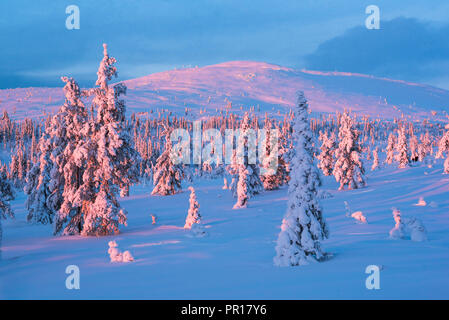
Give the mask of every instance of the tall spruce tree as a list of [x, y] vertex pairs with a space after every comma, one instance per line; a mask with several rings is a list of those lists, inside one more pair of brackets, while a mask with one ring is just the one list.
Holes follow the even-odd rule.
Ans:
[[365, 185], [364, 175], [365, 171], [361, 157], [361, 149], [358, 142], [360, 133], [353, 127], [353, 122], [348, 113], [346, 112], [342, 114], [340, 121], [339, 135], [339, 142], [338, 147], [335, 152], [336, 160], [333, 171], [333, 174], [336, 180], [340, 185], [339, 190], [343, 190], [346, 185], [350, 189], [356, 189]]
[[396, 146], [396, 150], [395, 159], [398, 163], [398, 168], [404, 168], [408, 166], [410, 162], [409, 157], [409, 151], [405, 130], [405, 125], [402, 125], [398, 130], [398, 137]]
[[319, 162], [318, 164], [318, 168], [321, 169], [324, 175], [328, 176], [332, 175], [332, 172], [334, 164], [334, 154], [336, 146], [336, 141], [335, 143], [336, 138], [334, 132], [329, 136], [327, 131], [320, 131], [319, 135], [319, 139], [322, 143], [320, 149], [321, 151], [317, 158], [318, 158]]
[[446, 152], [447, 154], [446, 158], [444, 162], [444, 172], [445, 174], [449, 174], [449, 130], [447, 130], [442, 137], [439, 142], [439, 148], [437, 153], [436, 158], [442, 158], [444, 153]]
[[175, 164], [174, 157], [178, 156], [172, 151], [172, 143], [170, 135], [173, 129], [164, 124], [164, 130], [162, 133], [166, 140], [164, 152], [158, 158], [154, 167], [153, 176], [153, 181], [154, 187], [152, 191], [152, 195], [172, 195], [181, 190], [181, 183], [184, 176], [184, 172], [182, 164]]
[[302, 92], [299, 92], [297, 98], [297, 104], [294, 111], [295, 115], [293, 129], [293, 138], [295, 142], [295, 153], [292, 158], [291, 163], [291, 168], [288, 192], [288, 200], [287, 211], [282, 222], [281, 231], [278, 237], [276, 248], [276, 255], [274, 258], [274, 264], [278, 266], [295, 266], [307, 264], [310, 261], [321, 261], [326, 255], [321, 248], [320, 240], [327, 238], [329, 233], [328, 229], [322, 214], [322, 210], [317, 199], [317, 191], [321, 183], [317, 168], [314, 164], [312, 134], [308, 118], [308, 104]]

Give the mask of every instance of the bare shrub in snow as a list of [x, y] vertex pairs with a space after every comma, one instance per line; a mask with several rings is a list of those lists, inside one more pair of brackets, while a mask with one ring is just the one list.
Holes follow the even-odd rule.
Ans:
[[125, 263], [134, 261], [134, 259], [132, 255], [129, 251], [122, 252], [118, 249], [118, 245], [115, 240], [113, 240], [108, 243], [109, 246], [108, 253], [110, 256], [110, 261], [113, 262], [123, 262]]

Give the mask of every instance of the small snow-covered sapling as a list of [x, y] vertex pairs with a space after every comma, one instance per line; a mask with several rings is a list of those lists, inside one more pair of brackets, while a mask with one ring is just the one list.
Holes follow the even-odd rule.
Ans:
[[109, 247], [108, 252], [109, 253], [111, 262], [125, 262], [123, 263], [134, 261], [132, 254], [128, 251], [121, 253], [119, 249], [118, 250], [118, 245], [115, 240], [113, 240], [108, 243]]

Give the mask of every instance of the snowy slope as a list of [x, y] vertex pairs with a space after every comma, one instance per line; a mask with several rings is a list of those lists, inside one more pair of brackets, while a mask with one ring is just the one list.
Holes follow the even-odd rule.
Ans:
[[[326, 177], [323, 187], [335, 196], [322, 201], [325, 216], [330, 228], [330, 239], [323, 242], [323, 248], [334, 255], [331, 260], [306, 266], [285, 268], [273, 267], [273, 261], [275, 242], [286, 207], [287, 189], [267, 192], [250, 199], [249, 209], [231, 210], [235, 201], [227, 190], [221, 190], [222, 180], [204, 180], [194, 183], [200, 207], [209, 236], [205, 238], [189, 238], [182, 228], [187, 214], [189, 191], [168, 197], [150, 196], [150, 187], [138, 186], [131, 189], [131, 196], [120, 201], [129, 212], [129, 227], [122, 227], [121, 235], [110, 237], [51, 237], [51, 227], [26, 224], [23, 194], [12, 203], [17, 216], [15, 221], [8, 220], [4, 222], [3, 260], [0, 264], [0, 299], [18, 298], [63, 299], [97, 298], [210, 299], [328, 299], [343, 298], [366, 299], [449, 299], [449, 236], [447, 222], [449, 218], [448, 177], [442, 174], [441, 160], [432, 168], [421, 166], [399, 170], [392, 166], [368, 174], [368, 187], [352, 191], [336, 191], [337, 185], [332, 177]], [[390, 240], [387, 233], [394, 225], [391, 210], [392, 206], [400, 208], [404, 217], [414, 216], [422, 220], [428, 232], [428, 241]], [[109, 263], [108, 242], [115, 239], [121, 250], [130, 250], [136, 260], [128, 264]], [[79, 266], [81, 274], [80, 290], [67, 290], [65, 286], [65, 267], [74, 264]], [[380, 290], [367, 290], [365, 268], [369, 265], [380, 265]], [[368, 224], [360, 224], [345, 215], [344, 201], [348, 202], [353, 212], [361, 210], [368, 220]], [[422, 196], [430, 206], [414, 206]], [[151, 225], [150, 213], [160, 217], [156, 225]]]
[[[304, 90], [313, 112], [329, 112], [342, 111], [347, 108], [359, 113], [384, 118], [400, 117], [404, 113], [408, 118], [419, 119], [430, 117], [443, 119], [449, 106], [449, 91], [424, 85], [357, 74], [343, 73], [330, 73], [314, 71], [301, 71], [265, 63], [245, 61], [234, 61], [205, 67], [166, 71], [135, 79], [125, 81], [128, 87], [127, 106], [129, 112], [146, 112], [159, 109], [166, 109], [182, 115], [186, 106], [198, 112], [200, 107], [215, 113], [215, 109], [221, 109], [231, 102], [233, 106], [232, 111], [239, 112], [241, 106], [246, 110], [251, 106], [255, 106], [257, 111], [259, 106], [262, 113], [266, 111], [275, 114], [279, 110], [283, 113], [293, 106], [296, 90]], [[34, 117], [41, 115], [42, 111], [51, 112], [63, 103], [62, 83], [60, 88], [32, 88], [0, 90], [0, 108], [14, 113], [13, 118]], [[431, 116], [431, 111], [437, 111], [436, 117]]]

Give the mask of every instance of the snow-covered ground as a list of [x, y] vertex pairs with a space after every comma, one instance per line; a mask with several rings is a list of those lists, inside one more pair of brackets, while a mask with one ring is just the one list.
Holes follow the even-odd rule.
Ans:
[[[330, 239], [323, 242], [324, 249], [334, 255], [329, 261], [306, 266], [281, 268], [273, 266], [275, 242], [286, 207], [287, 188], [269, 192], [251, 198], [247, 209], [231, 210], [235, 201], [228, 190], [222, 190], [223, 180], [200, 180], [194, 182], [204, 224], [209, 235], [204, 238], [191, 238], [183, 228], [189, 204], [189, 194], [186, 183], [182, 193], [172, 196], [150, 196], [151, 187], [139, 185], [132, 188], [130, 197], [121, 199], [122, 206], [128, 210], [128, 227], [121, 227], [121, 235], [104, 237], [53, 237], [51, 227], [27, 224], [23, 193], [12, 203], [17, 220], [4, 220], [3, 259], [0, 263], [0, 299], [78, 299], [89, 298], [180, 299], [338, 299], [342, 298], [367, 299], [449, 299], [449, 233], [447, 229], [449, 218], [449, 176], [442, 174], [442, 163], [439, 159], [432, 169], [425, 166], [398, 169], [392, 166], [368, 174], [368, 187], [352, 191], [336, 191], [337, 185], [331, 176], [324, 178], [324, 189], [330, 192], [334, 197], [321, 200], [330, 230]], [[400, 208], [403, 217], [413, 216], [421, 220], [428, 232], [428, 241], [389, 240], [389, 232], [394, 225], [391, 207]], [[121, 251], [129, 250], [136, 259], [132, 263], [111, 263], [107, 251], [110, 240], [116, 240]], [[380, 266], [380, 290], [367, 290], [365, 268], [369, 265]], [[68, 265], [77, 265], [80, 269], [80, 290], [67, 290], [65, 284], [67, 275], [65, 271]], [[369, 223], [363, 224], [345, 214], [345, 200], [353, 212], [362, 211]], [[428, 205], [415, 206], [422, 196]], [[152, 225], [151, 213], [158, 217], [157, 225]]]

